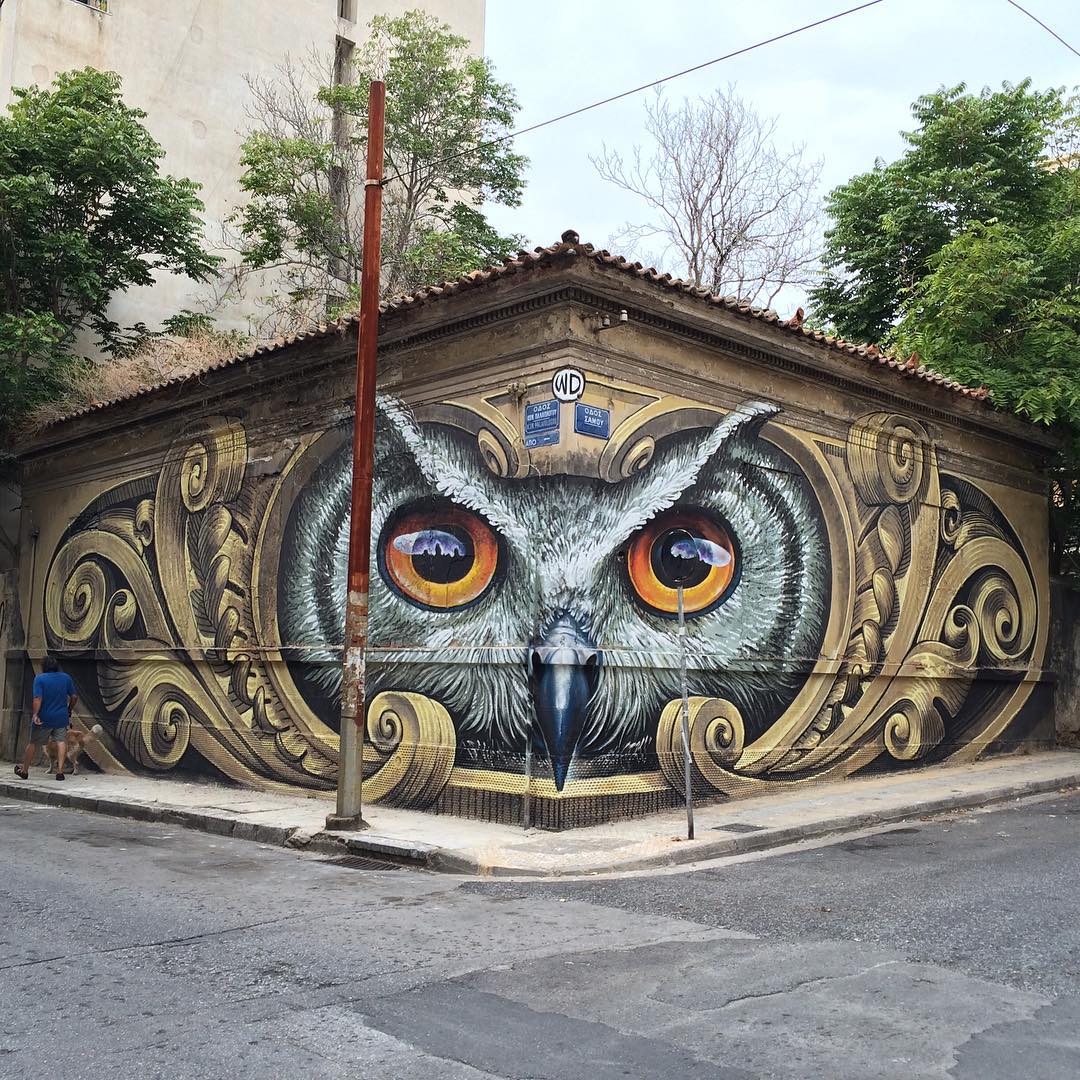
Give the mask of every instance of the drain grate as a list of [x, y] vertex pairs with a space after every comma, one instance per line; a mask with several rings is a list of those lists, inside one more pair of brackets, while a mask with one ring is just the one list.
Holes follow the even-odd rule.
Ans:
[[402, 869], [400, 865], [370, 857], [362, 856], [341, 856], [319, 859], [323, 863], [348, 869], [363, 870], [396, 871]]
[[765, 827], [741, 822], [734, 822], [730, 823], [711, 827], [714, 831], [725, 831], [735, 833], [748, 833], [760, 831], [764, 831]]

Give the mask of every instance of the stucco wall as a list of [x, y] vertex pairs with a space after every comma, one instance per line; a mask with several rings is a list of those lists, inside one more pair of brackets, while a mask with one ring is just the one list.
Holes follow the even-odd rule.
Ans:
[[19, 608], [18, 571], [14, 569], [0, 572], [0, 757], [6, 760], [14, 758], [24, 723], [24, 678], [26, 671], [22, 620]]
[[[794, 342], [772, 328], [576, 265], [384, 320], [376, 467], [366, 797], [393, 803], [518, 821], [526, 789], [539, 822], [556, 826], [675, 804], [682, 784], [672, 536], [689, 529], [703, 561], [686, 594], [694, 790], [699, 797], [730, 797], [867, 770], [971, 759], [989, 750], [1050, 743], [1053, 732], [1044, 662], [1049, 629], [1046, 506], [1037, 435], [981, 404]], [[204, 772], [251, 784], [331, 789], [335, 784], [353, 343], [328, 335], [60, 428], [27, 457], [24, 528], [40, 527], [38, 569], [23, 580], [31, 656], [61, 652], [106, 733], [92, 753], [101, 768]], [[570, 365], [586, 378], [581, 401], [554, 405], [553, 374]], [[628, 325], [598, 332], [597, 306], [629, 309]]]
[[[219, 251], [222, 237], [221, 223], [239, 202], [239, 146], [250, 125], [245, 76], [270, 77], [288, 54], [300, 60], [313, 50], [332, 56], [337, 35], [354, 39], [377, 11], [394, 15], [419, 7], [444, 20], [472, 42], [477, 53], [483, 50], [485, 0], [355, 0], [356, 22], [338, 20], [338, 0], [290, 0], [287, 4], [256, 0], [110, 0], [107, 15], [72, 0], [6, 0], [0, 8], [0, 108], [7, 104], [12, 86], [46, 85], [61, 71], [88, 66], [117, 71], [123, 77], [125, 101], [148, 112], [147, 126], [166, 151], [164, 170], [202, 183], [209, 245]], [[152, 327], [184, 307], [196, 309], [206, 290], [182, 278], [164, 275], [155, 287], [134, 290], [114, 300], [114, 318], [125, 326], [141, 319]], [[223, 323], [247, 330], [245, 307], [239, 304], [227, 308]]]

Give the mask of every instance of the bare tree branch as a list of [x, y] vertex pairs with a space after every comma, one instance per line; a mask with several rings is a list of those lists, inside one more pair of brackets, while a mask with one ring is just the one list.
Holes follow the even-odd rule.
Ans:
[[762, 118], [730, 88], [672, 108], [659, 89], [646, 107], [645, 128], [653, 144], [645, 150], [635, 145], [630, 161], [607, 147], [592, 162], [601, 177], [640, 198], [652, 213], [647, 221], [627, 224], [616, 237], [638, 255], [643, 239], [660, 242], [659, 262], [699, 286], [769, 306], [785, 286], [808, 284], [816, 261], [820, 205], [817, 195], [822, 163], [806, 159], [803, 145], [783, 151], [775, 146], [776, 118]]

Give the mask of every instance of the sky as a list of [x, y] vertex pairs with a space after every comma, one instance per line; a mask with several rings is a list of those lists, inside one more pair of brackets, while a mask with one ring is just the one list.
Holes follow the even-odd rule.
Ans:
[[[664, 92], [675, 102], [730, 85], [762, 115], [778, 117], [777, 142], [782, 146], [805, 143], [808, 157], [823, 159], [822, 194], [872, 165], [877, 156], [890, 161], [904, 150], [900, 132], [911, 127], [910, 102], [940, 86], [965, 82], [972, 90], [1031, 77], [1037, 87], [1080, 85], [1080, 59], [1005, 0], [885, 0], [873, 7], [668, 83]], [[617, 0], [488, 0], [485, 50], [501, 79], [514, 84], [521, 106], [515, 127], [521, 128], [854, 6], [859, 0]], [[489, 219], [503, 232], [525, 234], [529, 247], [555, 242], [564, 229], [573, 228], [587, 241], [625, 253], [609, 243], [625, 221], [643, 221], [644, 205], [599, 177], [590, 161], [605, 146], [625, 153], [642, 141], [645, 93], [640, 93], [516, 139], [516, 149], [530, 158], [525, 196], [519, 208], [487, 207]], [[1080, 0], [1022, 0], [1025, 7], [1080, 50]], [[803, 299], [797, 292], [785, 292], [775, 305], [784, 315]]]

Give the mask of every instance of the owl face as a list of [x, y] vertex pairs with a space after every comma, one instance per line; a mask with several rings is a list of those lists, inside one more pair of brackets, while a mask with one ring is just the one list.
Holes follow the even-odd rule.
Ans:
[[[662, 706], [679, 695], [678, 583], [683, 584], [689, 693], [724, 697], [737, 704], [750, 732], [766, 727], [802, 681], [791, 658], [816, 658], [829, 604], [829, 559], [824, 527], [808, 484], [787, 457], [758, 435], [775, 408], [749, 403], [708, 428], [687, 431], [661, 441], [648, 467], [617, 484], [575, 476], [499, 477], [486, 468], [474, 439], [450, 426], [416, 423], [398, 403], [385, 398], [379, 405], [372, 528], [370, 693], [394, 688], [421, 693], [442, 702], [455, 721], [460, 746], [491, 755], [521, 753], [530, 740], [547, 752], [558, 789], [579, 762], [648, 755]], [[297, 502], [287, 530], [279, 619], [285, 640], [307, 646], [299, 663], [327, 709], [336, 711], [341, 671], [326, 646], [341, 645], [345, 602], [350, 460], [346, 447], [322, 464]]]

